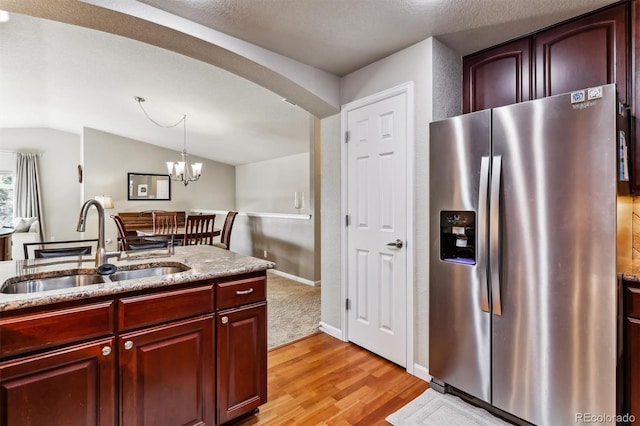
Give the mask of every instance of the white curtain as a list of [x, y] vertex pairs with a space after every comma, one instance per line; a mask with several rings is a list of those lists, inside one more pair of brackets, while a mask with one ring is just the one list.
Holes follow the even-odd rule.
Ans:
[[38, 167], [37, 154], [33, 153], [25, 153], [17, 152], [17, 161], [15, 187], [14, 198], [14, 216], [27, 218], [34, 217], [38, 217], [40, 241], [44, 241], [44, 221], [40, 190], [40, 185]]

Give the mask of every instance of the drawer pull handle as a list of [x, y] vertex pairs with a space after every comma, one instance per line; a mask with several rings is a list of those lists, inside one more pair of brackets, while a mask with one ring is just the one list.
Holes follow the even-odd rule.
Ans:
[[101, 352], [103, 356], [107, 356], [110, 355], [112, 350], [111, 347], [107, 346], [106, 346], [102, 348]]
[[223, 324], [227, 324], [228, 322], [228, 317], [225, 316], [221, 318], [222, 325]]
[[253, 293], [254, 289], [252, 288], [251, 288], [247, 290], [237, 290], [236, 293], [238, 295], [244, 295]]
[[126, 341], [124, 344], [124, 346], [125, 350], [129, 350], [133, 348], [134, 345], [132, 341]]

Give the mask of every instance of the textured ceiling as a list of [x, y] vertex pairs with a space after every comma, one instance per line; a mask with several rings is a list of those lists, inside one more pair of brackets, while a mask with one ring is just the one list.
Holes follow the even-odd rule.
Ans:
[[436, 36], [456, 52], [465, 55], [567, 19], [611, 3], [616, 0], [267, 0], [139, 0], [142, 2], [284, 55], [340, 76], [344, 75], [406, 47], [432, 36]]
[[[283, 102], [281, 97], [243, 78], [200, 61], [137, 41], [103, 32], [12, 13], [12, 20], [0, 24], [0, 127], [49, 127], [77, 133], [86, 126], [177, 150], [182, 149], [182, 129], [161, 129], [147, 120], [132, 97], [139, 95], [147, 99], [145, 105], [152, 117], [163, 123], [175, 123], [185, 113], [188, 117], [188, 149], [190, 153], [234, 165], [270, 159], [309, 151], [309, 113]], [[116, 1], [158, 8], [337, 75], [343, 75], [419, 41], [434, 35], [461, 55], [479, 50], [613, 2], [607, 0], [224, 0], [92, 0], [98, 3]], [[108, 27], [108, 23], [100, 22], [99, 28]], [[160, 39], [163, 34], [147, 35]], [[0, 0], [1, 5], [15, 2]]]

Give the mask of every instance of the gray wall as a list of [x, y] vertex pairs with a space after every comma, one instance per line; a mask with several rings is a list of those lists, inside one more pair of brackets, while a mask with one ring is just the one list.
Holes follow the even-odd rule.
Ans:
[[[409, 242], [414, 244], [414, 306], [414, 325], [415, 363], [425, 369], [428, 365], [428, 281], [429, 235], [428, 211], [429, 207], [428, 152], [428, 126], [436, 111], [440, 114], [458, 114], [461, 102], [461, 59], [435, 39], [430, 38], [343, 77], [341, 83], [342, 105], [412, 80], [415, 85], [415, 151], [407, 153], [414, 163], [414, 233]], [[322, 184], [323, 190], [322, 242], [323, 262], [322, 322], [340, 329], [344, 312], [342, 301], [339, 266], [343, 256], [340, 243], [342, 222], [340, 216], [340, 186], [335, 177], [340, 175], [341, 153], [339, 118], [335, 116], [322, 120], [323, 140]]]
[[310, 154], [307, 152], [271, 160], [236, 166], [236, 210], [246, 212], [283, 213], [294, 214], [299, 212], [294, 208], [294, 191], [305, 191], [305, 206], [299, 213], [310, 214]]
[[[85, 179], [82, 195], [83, 201], [98, 195], [110, 194], [114, 198], [114, 210], [107, 210], [107, 216], [121, 211], [168, 210], [188, 211], [194, 208], [234, 209], [235, 205], [235, 171], [233, 166], [196, 157], [189, 157], [190, 162], [200, 161], [204, 164], [201, 179], [186, 186], [179, 182], [171, 182], [171, 201], [127, 201], [127, 172], [166, 174], [166, 161], [178, 161], [179, 152], [86, 127], [83, 133], [83, 141]], [[108, 250], [116, 250], [114, 242], [118, 232], [112, 220], [106, 220], [106, 236], [113, 240]], [[96, 226], [92, 226], [90, 220], [85, 237], [90, 238], [97, 233]], [[215, 225], [221, 227], [223, 223], [221, 219]]]
[[[320, 183], [318, 176], [320, 159], [316, 151], [319, 145], [319, 120], [310, 119], [310, 152], [235, 167], [236, 169], [236, 210], [242, 213], [236, 219], [232, 236], [231, 249], [240, 253], [275, 261], [277, 270], [301, 278], [310, 284], [319, 284], [321, 275], [320, 263], [319, 220], [316, 213], [319, 208], [317, 196]], [[305, 198], [304, 207], [299, 211], [294, 208], [294, 191], [303, 191]], [[256, 214], [250, 213], [267, 213], [286, 214], [283, 216]]]

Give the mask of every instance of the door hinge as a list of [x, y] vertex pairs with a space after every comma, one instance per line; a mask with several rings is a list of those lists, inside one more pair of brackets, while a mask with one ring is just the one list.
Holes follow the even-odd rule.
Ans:
[[351, 302], [349, 298], [348, 297], [345, 301], [345, 308], [346, 310], [350, 310], [351, 308]]
[[350, 131], [345, 131], [345, 143], [348, 143], [350, 140]]
[[350, 224], [350, 215], [345, 215], [345, 226], [347, 226], [347, 228]]

